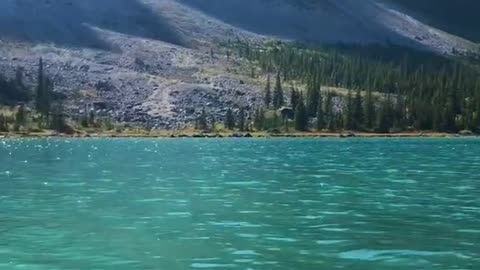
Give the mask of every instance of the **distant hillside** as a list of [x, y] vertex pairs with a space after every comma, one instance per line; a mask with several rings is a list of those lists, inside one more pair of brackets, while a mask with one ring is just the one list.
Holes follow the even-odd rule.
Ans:
[[480, 8], [480, 1], [476, 0], [389, 0], [392, 2], [412, 13], [425, 22], [449, 32], [459, 35], [477, 42], [480, 42], [480, 18], [479, 14]]

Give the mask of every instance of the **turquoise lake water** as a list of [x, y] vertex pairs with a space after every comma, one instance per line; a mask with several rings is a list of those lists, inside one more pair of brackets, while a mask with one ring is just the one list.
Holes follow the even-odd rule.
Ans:
[[480, 269], [480, 139], [164, 139], [84, 139], [72, 140], [48, 139], [0, 140], [0, 269], [52, 270], [61, 269], [105, 269], [109, 270], [170, 269], [361, 269], [369, 270], [400, 269]]

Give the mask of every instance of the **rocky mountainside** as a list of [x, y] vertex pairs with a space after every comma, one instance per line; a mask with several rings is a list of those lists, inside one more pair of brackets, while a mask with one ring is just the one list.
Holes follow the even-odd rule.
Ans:
[[40, 0], [1, 0], [0, 5], [0, 73], [13, 77], [16, 67], [24, 67], [27, 81], [34, 84], [38, 58], [43, 57], [46, 63], [47, 72], [54, 78], [57, 90], [69, 96], [69, 107], [72, 112], [81, 112], [87, 104], [96, 104], [99, 113], [111, 115], [117, 120], [129, 122], [140, 122], [155, 128], [171, 128], [182, 127], [192, 122], [204, 107], [220, 116], [229, 107], [237, 110], [243, 106], [252, 111], [261, 101], [261, 86], [258, 80], [250, 79], [241, 72], [242, 62], [219, 53], [215, 45], [219, 41], [230, 39], [264, 40], [272, 37], [285, 39], [321, 42], [359, 42], [363, 43], [388, 41], [449, 54], [453, 47], [460, 51], [470, 50], [476, 45], [465, 39], [431, 27], [396, 9], [387, 2], [378, 0], [321, 0], [317, 1], [271, 0]]
[[420, 1], [416, 0], [388, 0], [390, 5], [391, 4], [405, 12], [411, 14], [419, 19], [423, 22], [430, 24], [443, 30], [478, 42], [480, 41], [480, 18], [477, 13], [480, 9], [480, 1], [474, 0], [458, 0], [454, 1], [448, 0], [424, 0]]

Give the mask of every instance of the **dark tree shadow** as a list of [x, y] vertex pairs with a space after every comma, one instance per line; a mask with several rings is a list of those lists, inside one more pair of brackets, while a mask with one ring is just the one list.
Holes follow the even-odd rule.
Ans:
[[168, 23], [168, 22], [138, 0], [0, 0], [0, 37], [4, 37], [35, 42], [50, 42], [62, 45], [80, 47], [88, 47], [106, 49], [112, 49], [111, 45], [99, 38], [95, 31], [92, 31], [91, 27], [96, 27], [134, 36], [159, 40], [179, 45], [184, 45], [181, 37]]

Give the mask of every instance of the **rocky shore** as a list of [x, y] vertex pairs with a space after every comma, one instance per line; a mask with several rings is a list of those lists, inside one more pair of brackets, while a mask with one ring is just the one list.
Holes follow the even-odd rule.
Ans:
[[24, 133], [0, 133], [0, 139], [21, 138], [453, 138], [466, 137], [479, 138], [480, 136], [475, 134], [455, 133], [418, 132], [392, 133], [387, 134], [381, 133], [362, 133], [344, 132], [340, 133], [320, 132], [303, 132], [281, 133], [253, 132], [222, 132], [214, 133], [195, 131], [179, 131], [175, 132], [164, 130], [165, 131], [145, 132], [128, 132], [120, 133], [108, 132], [90, 133], [62, 134], [51, 131]]

